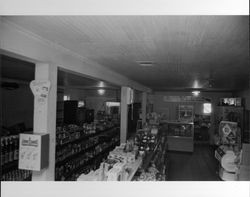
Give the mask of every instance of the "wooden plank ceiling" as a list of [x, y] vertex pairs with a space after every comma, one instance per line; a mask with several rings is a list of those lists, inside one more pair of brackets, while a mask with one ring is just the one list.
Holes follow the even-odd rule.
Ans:
[[[238, 90], [247, 88], [250, 74], [249, 57], [249, 16], [7, 16], [6, 19], [44, 38], [61, 45], [66, 48], [80, 55], [126, 76], [138, 82], [155, 90], [188, 90], [194, 88], [210, 91]], [[150, 67], [140, 67], [137, 61], [150, 61], [154, 62], [154, 66]]]

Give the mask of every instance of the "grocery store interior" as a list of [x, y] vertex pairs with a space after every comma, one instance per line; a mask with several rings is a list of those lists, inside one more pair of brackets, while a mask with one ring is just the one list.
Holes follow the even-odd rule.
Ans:
[[194, 16], [2, 16], [0, 21], [1, 65], [1, 181], [250, 181], [250, 76], [249, 53], [249, 16]]

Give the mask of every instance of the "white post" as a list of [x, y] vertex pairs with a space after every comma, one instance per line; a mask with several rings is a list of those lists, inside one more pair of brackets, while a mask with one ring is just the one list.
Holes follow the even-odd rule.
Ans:
[[127, 139], [127, 135], [128, 119], [128, 108], [129, 92], [129, 88], [127, 87], [122, 87], [121, 90], [121, 107], [120, 130], [120, 143], [125, 143]]
[[146, 113], [147, 107], [147, 94], [148, 93], [144, 92], [142, 94], [142, 123], [143, 125], [146, 121], [146, 115], [147, 111]]
[[49, 133], [50, 142], [49, 143], [49, 167], [39, 172], [33, 171], [32, 177], [32, 181], [55, 181], [55, 159], [56, 137], [56, 115], [57, 93], [57, 66], [49, 64], [43, 63], [37, 63], [35, 70], [35, 80], [49, 80], [51, 84], [50, 89], [48, 96], [48, 102], [43, 105], [44, 106], [40, 106], [36, 98], [34, 101], [34, 133]]

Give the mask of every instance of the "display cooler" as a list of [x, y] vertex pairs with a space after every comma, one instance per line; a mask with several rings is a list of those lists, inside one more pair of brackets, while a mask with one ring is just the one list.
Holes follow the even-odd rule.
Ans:
[[168, 146], [168, 150], [177, 151], [193, 152], [194, 148], [194, 125], [192, 121], [191, 123], [185, 122], [166, 122], [167, 126], [167, 134]]

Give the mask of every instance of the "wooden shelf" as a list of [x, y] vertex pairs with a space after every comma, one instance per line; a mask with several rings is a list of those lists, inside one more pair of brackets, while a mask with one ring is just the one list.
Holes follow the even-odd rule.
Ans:
[[77, 139], [75, 139], [71, 141], [69, 141], [63, 144], [58, 144], [57, 143], [56, 148], [61, 148], [66, 145], [73, 143], [79, 142], [81, 141], [88, 140], [88, 138], [97, 136], [106, 132], [112, 132], [110, 131], [120, 128], [118, 127], [112, 127], [114, 128], [109, 128], [102, 131], [96, 131], [96, 133], [85, 135]]
[[17, 160], [10, 162], [6, 164], [1, 167], [2, 173], [3, 174], [4, 174], [12, 170], [18, 169], [18, 160]]
[[[87, 148], [86, 148], [83, 150], [67, 157], [61, 161], [56, 162], [56, 166], [58, 166], [62, 165], [68, 161], [72, 160], [76, 158], [80, 155], [90, 150], [103, 143], [104, 141], [103, 142], [99, 141], [99, 142]], [[120, 134], [119, 133], [109, 136], [107, 136], [109, 140], [118, 135]]]
[[102, 143], [99, 142], [81, 151], [67, 157], [61, 161], [56, 162], [56, 166], [58, 166], [62, 165], [67, 162], [71, 160], [72, 160], [77, 157], [83, 153], [87, 152], [87, 151], [92, 149], [93, 148], [94, 148], [98, 145]]
[[100, 156], [105, 154], [106, 153], [110, 151], [110, 149], [111, 149], [116, 146], [119, 141], [116, 142], [108, 147], [104, 149], [104, 150], [97, 154], [93, 157], [91, 158], [83, 164], [78, 167], [74, 169], [70, 172], [68, 173], [63, 177], [65, 177], [65, 181], [66, 180], [70, 177], [75, 173], [76, 173], [80, 170], [85, 166], [89, 164], [95, 160]]
[[133, 178], [139, 167], [140, 167], [142, 163], [142, 159], [140, 156], [135, 162], [130, 165], [132, 166], [128, 166], [132, 169], [132, 171], [129, 176], [127, 180], [127, 181], [131, 181]]
[[147, 154], [143, 160], [143, 164], [142, 164], [141, 168], [145, 170], [147, 169], [150, 163], [155, 155], [155, 153], [158, 148], [160, 144], [160, 142], [159, 140], [155, 147], [153, 151], [151, 151], [148, 153]]
[[167, 138], [171, 138], [184, 139], [188, 139], [193, 140], [193, 137], [177, 136], [167, 136]]
[[23, 180], [21, 181], [32, 181], [32, 175]]

